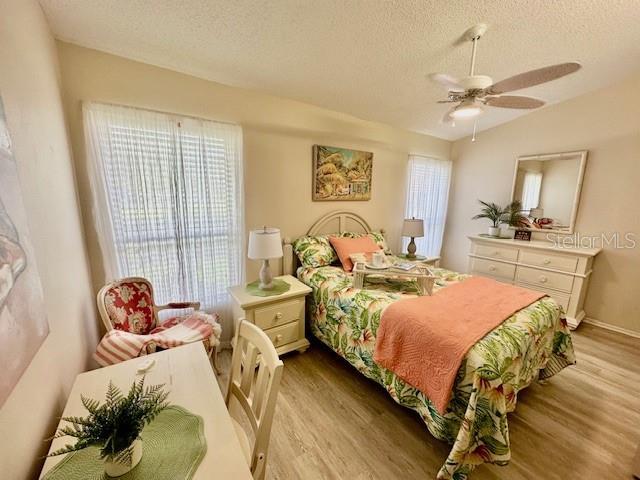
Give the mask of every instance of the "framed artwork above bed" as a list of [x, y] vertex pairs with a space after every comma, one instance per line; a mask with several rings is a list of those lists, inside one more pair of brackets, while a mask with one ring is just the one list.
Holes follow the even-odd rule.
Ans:
[[366, 201], [371, 199], [372, 165], [374, 153], [328, 146], [313, 145], [312, 201]]

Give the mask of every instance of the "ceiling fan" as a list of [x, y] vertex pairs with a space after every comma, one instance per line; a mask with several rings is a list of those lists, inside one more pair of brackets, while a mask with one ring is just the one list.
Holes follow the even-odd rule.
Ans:
[[469, 75], [461, 79], [457, 79], [451, 75], [439, 73], [430, 75], [431, 79], [448, 89], [448, 98], [437, 103], [457, 103], [442, 117], [442, 123], [454, 124], [455, 119], [476, 117], [484, 112], [486, 106], [503, 108], [520, 109], [534, 109], [545, 105], [544, 101], [531, 97], [503, 94], [510, 92], [552, 81], [574, 72], [581, 68], [581, 64], [574, 62], [564, 63], [548, 66], [516, 75], [495, 83], [489, 76], [475, 74], [475, 62], [478, 41], [487, 30], [487, 25], [479, 24], [472, 27], [463, 34], [463, 39], [472, 42], [472, 54]]

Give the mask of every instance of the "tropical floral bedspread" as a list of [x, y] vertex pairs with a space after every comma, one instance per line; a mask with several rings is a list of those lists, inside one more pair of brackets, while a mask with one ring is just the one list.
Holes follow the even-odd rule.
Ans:
[[[297, 277], [313, 289], [309, 316], [313, 334], [339, 354], [366, 376], [381, 384], [397, 403], [418, 412], [432, 435], [454, 445], [437, 478], [464, 480], [477, 465], [484, 463], [507, 464], [510, 458], [510, 447], [507, 414], [515, 409], [518, 392], [539, 377], [548, 378], [575, 361], [572, 343], [560, 306], [553, 300], [546, 297], [519, 311], [477, 343], [467, 354], [459, 370], [451, 400], [445, 414], [441, 415], [421, 392], [374, 362], [373, 355], [377, 331], [383, 310], [391, 303], [419, 291], [415, 281], [367, 276], [363, 290], [351, 287], [351, 276], [337, 266], [299, 267]], [[462, 280], [468, 276], [443, 269], [433, 268], [436, 277], [435, 290]]]

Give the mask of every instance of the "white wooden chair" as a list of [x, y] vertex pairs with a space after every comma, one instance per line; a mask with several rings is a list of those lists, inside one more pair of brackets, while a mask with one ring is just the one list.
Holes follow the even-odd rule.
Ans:
[[[237, 329], [228, 386], [225, 401], [231, 415], [235, 430], [255, 480], [261, 480], [265, 477], [269, 440], [284, 363], [279, 358], [276, 350], [269, 338], [262, 330], [249, 322], [240, 319]], [[233, 417], [243, 413], [248, 420], [253, 438], [253, 446], [247, 433], [238, 420]], [[238, 410], [237, 403], [242, 408]]]

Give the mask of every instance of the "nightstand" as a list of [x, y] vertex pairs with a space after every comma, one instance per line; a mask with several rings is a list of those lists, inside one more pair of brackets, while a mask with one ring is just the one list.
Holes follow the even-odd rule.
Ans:
[[263, 297], [250, 295], [246, 290], [245, 285], [232, 286], [228, 289], [233, 301], [233, 316], [236, 323], [242, 318], [253, 323], [265, 331], [273, 343], [279, 355], [295, 350], [303, 353], [309, 346], [309, 342], [305, 337], [305, 296], [311, 293], [312, 289], [290, 275], [275, 277], [290, 284], [290, 289], [283, 294]]

